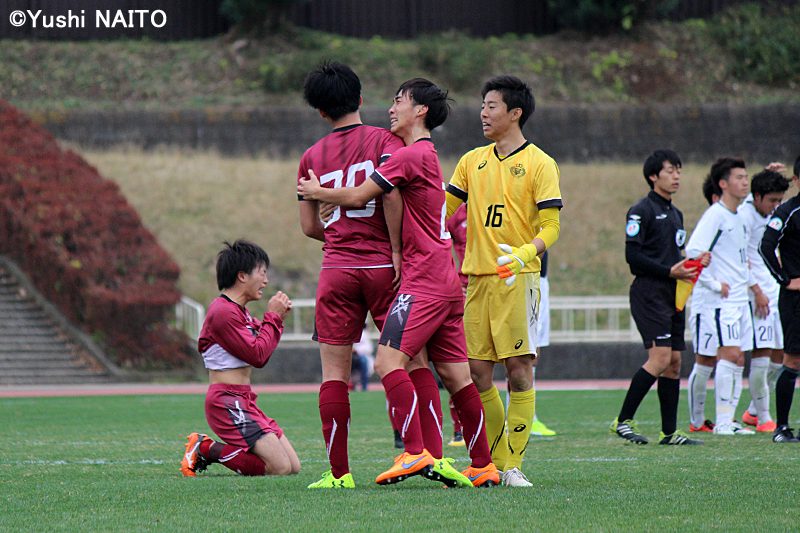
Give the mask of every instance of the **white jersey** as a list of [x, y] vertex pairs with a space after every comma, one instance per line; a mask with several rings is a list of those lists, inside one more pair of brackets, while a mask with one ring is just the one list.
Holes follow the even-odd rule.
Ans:
[[764, 217], [758, 212], [753, 204], [753, 198], [750, 194], [739, 208], [739, 212], [743, 218], [749, 230], [747, 253], [750, 271], [750, 279], [747, 286], [758, 285], [771, 302], [778, 300], [780, 286], [770, 273], [759, 251], [760, 243], [771, 215]]
[[[747, 254], [749, 231], [744, 218], [737, 212], [732, 212], [719, 201], [707, 209], [696, 226], [686, 247], [687, 257], [697, 257], [703, 252], [710, 250], [713, 244], [711, 264], [703, 270], [694, 289], [692, 301], [694, 313], [702, 310], [720, 308], [723, 302], [727, 305], [739, 305], [748, 303], [749, 272]], [[724, 300], [721, 296], [722, 282], [729, 285], [729, 295]]]

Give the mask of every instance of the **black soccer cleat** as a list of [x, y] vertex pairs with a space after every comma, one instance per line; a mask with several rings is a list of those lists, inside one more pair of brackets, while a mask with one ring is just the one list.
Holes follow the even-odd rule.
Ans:
[[786, 425], [779, 425], [773, 434], [772, 441], [778, 443], [796, 443], [800, 442], [794, 435], [791, 428]]
[[620, 423], [616, 418], [609, 428], [611, 432], [628, 441], [635, 444], [646, 444], [649, 442], [647, 438], [637, 433], [635, 423], [633, 420], [626, 420]]
[[692, 439], [682, 432], [677, 430], [670, 435], [665, 435], [662, 431], [660, 435], [659, 445], [703, 445], [704, 441], [697, 439]]

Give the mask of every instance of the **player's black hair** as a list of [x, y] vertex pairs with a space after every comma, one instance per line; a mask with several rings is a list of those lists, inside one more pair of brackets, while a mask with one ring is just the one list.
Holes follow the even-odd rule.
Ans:
[[707, 201], [710, 206], [714, 203], [713, 195], [717, 195], [718, 199], [721, 196], [722, 192], [713, 182], [710, 175], [704, 179], [702, 186], [702, 192], [704, 197]]
[[754, 196], [757, 194], [763, 198], [767, 194], [778, 192], [783, 194], [789, 187], [789, 182], [783, 175], [777, 172], [765, 169], [754, 176], [751, 181], [751, 191]]
[[428, 130], [432, 130], [445, 122], [450, 112], [451, 108], [449, 102], [453, 100], [448, 97], [448, 91], [442, 89], [432, 82], [423, 78], [413, 78], [403, 83], [395, 94], [399, 95], [407, 93], [412, 100], [418, 104], [427, 106], [428, 110], [425, 120], [425, 126]]
[[681, 160], [677, 153], [669, 149], [660, 149], [655, 151], [647, 157], [643, 165], [643, 172], [644, 178], [649, 187], [653, 190], [654, 184], [650, 177], [651, 176], [659, 174], [663, 167], [664, 162], [667, 161], [677, 168], [681, 168], [682, 164]]
[[714, 164], [712, 164], [709, 175], [716, 188], [721, 191], [720, 181], [729, 179], [731, 170], [735, 168], [746, 168], [744, 160], [740, 158], [728, 157], [722, 157], [717, 159]]
[[491, 91], [496, 91], [500, 92], [509, 111], [516, 108], [523, 110], [518, 123], [521, 129], [530, 116], [534, 113], [535, 107], [535, 100], [531, 88], [521, 79], [511, 75], [500, 75], [492, 78], [485, 82], [481, 91], [481, 97], [485, 98], [486, 94]]
[[217, 255], [216, 273], [218, 289], [223, 290], [234, 286], [239, 272], [251, 273], [256, 268], [262, 265], [269, 267], [269, 258], [265, 250], [254, 243], [240, 239], [231, 244], [225, 240], [224, 247]]
[[795, 161], [793, 167], [793, 176], [800, 178], [800, 156], [798, 156], [798, 157]]
[[361, 91], [361, 84], [358, 77], [349, 66], [333, 61], [325, 61], [307, 75], [304, 84], [304, 98], [310, 106], [324, 112], [334, 120], [338, 119], [347, 114], [357, 111], [360, 107]]

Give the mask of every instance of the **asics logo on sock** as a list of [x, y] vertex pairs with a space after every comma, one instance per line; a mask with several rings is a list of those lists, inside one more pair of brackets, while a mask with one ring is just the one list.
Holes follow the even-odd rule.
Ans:
[[405, 469], [410, 468], [417, 464], [417, 463], [423, 459], [423, 457], [420, 457], [409, 463], [406, 463], [404, 460], [401, 464], [401, 467]]
[[521, 432], [526, 430], [527, 429], [527, 425], [525, 424], [519, 424], [512, 430], [515, 432]]

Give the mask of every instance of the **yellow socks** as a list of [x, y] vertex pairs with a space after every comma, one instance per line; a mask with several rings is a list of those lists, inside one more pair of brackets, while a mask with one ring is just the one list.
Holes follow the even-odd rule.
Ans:
[[[535, 389], [522, 392], [511, 391], [508, 410], [508, 434], [507, 438], [509, 451], [504, 470], [521, 467], [524, 454], [527, 448], [530, 432], [530, 428], [534, 417], [535, 405]], [[489, 428], [487, 419], [487, 430]]]
[[492, 388], [479, 394], [484, 408], [486, 419], [486, 434], [490, 448], [493, 463], [499, 470], [504, 470], [509, 453], [508, 440], [505, 429], [505, 409], [497, 389], [494, 385]]

